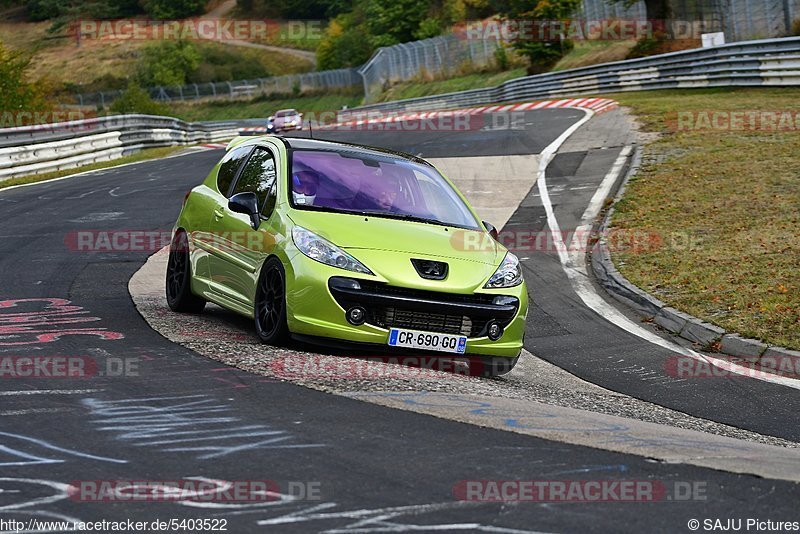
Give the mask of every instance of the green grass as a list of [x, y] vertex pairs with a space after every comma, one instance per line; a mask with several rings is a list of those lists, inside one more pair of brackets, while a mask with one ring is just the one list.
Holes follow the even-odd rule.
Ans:
[[294, 108], [304, 113], [316, 113], [339, 110], [345, 105], [352, 107], [360, 105], [363, 100], [362, 96], [327, 94], [276, 98], [260, 97], [250, 101], [217, 101], [198, 104], [176, 104], [171, 107], [171, 114], [182, 119], [192, 121], [218, 120], [267, 117], [279, 109]]
[[384, 102], [461, 91], [495, 86], [506, 81], [527, 75], [524, 68], [518, 68], [512, 70], [495, 73], [475, 73], [443, 80], [423, 81], [418, 80], [396, 84], [380, 95], [375, 102]]
[[630, 106], [648, 131], [659, 132], [662, 136], [647, 147], [649, 153], [660, 157], [647, 160], [617, 206], [612, 223], [617, 230], [645, 232], [662, 238], [658, 246], [637, 250], [615, 250], [612, 257], [620, 270], [630, 281], [672, 306], [734, 332], [773, 344], [800, 350], [800, 158], [799, 131], [739, 131], [699, 129], [675, 130], [678, 112], [781, 111], [800, 113], [800, 89], [755, 88], [727, 90], [718, 89], [647, 92], [613, 95], [621, 104]]
[[6, 180], [0, 182], [0, 189], [12, 186], [39, 182], [71, 175], [83, 172], [113, 167], [124, 164], [153, 159], [160, 159], [187, 147], [183, 146], [171, 146], [169, 147], [151, 148], [140, 151], [140, 152], [109, 161], [95, 163], [75, 168], [34, 175], [13, 178]]
[[552, 70], [557, 71], [610, 62], [624, 60], [629, 52], [635, 45], [636, 41], [576, 41], [572, 50], [558, 62]]

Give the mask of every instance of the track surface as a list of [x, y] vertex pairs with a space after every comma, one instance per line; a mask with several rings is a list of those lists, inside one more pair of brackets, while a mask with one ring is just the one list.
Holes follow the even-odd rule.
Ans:
[[[681, 465], [663, 465], [635, 456], [605, 452], [437, 419], [333, 396], [227, 369], [163, 339], [143, 322], [130, 301], [126, 282], [148, 256], [138, 252], [88, 253], [69, 250], [69, 233], [79, 230], [168, 230], [177, 216], [184, 192], [202, 179], [221, 154], [211, 151], [99, 172], [69, 180], [0, 192], [0, 209], [5, 223], [0, 230], [0, 329], [0, 356], [89, 356], [103, 363], [116, 358], [137, 358], [138, 376], [81, 378], [0, 380], [0, 519], [64, 517], [113, 520], [215, 517], [228, 519], [228, 532], [287, 531], [396, 531], [434, 528], [468, 531], [627, 531], [684, 529], [688, 518], [749, 517], [796, 520], [797, 485]], [[793, 391], [748, 380], [692, 385], [668, 383], [656, 386], [635, 373], [621, 373], [618, 360], [662, 369], [663, 352], [621, 331], [585, 308], [570, 290], [555, 258], [542, 252], [525, 261], [527, 279], [538, 306], [531, 312], [530, 350], [602, 385], [715, 419], [775, 435], [797, 438], [797, 405]], [[64, 498], [62, 484], [84, 480], [179, 480], [189, 476], [228, 480], [274, 480], [285, 494], [290, 481], [319, 483], [321, 500], [286, 500], [250, 507], [193, 507], [172, 503], [85, 503]], [[536, 504], [463, 503], [453, 499], [453, 486], [461, 480], [582, 479], [701, 481], [707, 485], [708, 500], [658, 503]], [[466, 133], [347, 133], [347, 139], [403, 150], [429, 157], [537, 153], [583, 115], [573, 110], [552, 110], [526, 114], [533, 126], [524, 131], [497, 130]], [[563, 230], [575, 225], [593, 191], [580, 188], [555, 207]], [[509, 222], [541, 227], [542, 216], [532, 196]], [[573, 163], [552, 176], [551, 187], [570, 180], [580, 168]], [[34, 299], [65, 299], [87, 311], [78, 315], [61, 301], [43, 315], [48, 302]], [[187, 441], [180, 432], [187, 428], [209, 430], [202, 440]], [[43, 503], [37, 499], [54, 494], [62, 496]], [[29, 321], [24, 331], [12, 319]], [[76, 327], [95, 330], [77, 336]]]

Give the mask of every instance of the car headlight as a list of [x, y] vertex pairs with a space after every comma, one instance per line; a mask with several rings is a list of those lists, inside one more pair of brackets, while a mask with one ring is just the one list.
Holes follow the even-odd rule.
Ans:
[[374, 274], [370, 270], [357, 260], [346, 252], [332, 243], [312, 232], [299, 226], [295, 226], [292, 231], [293, 240], [297, 248], [304, 254], [310, 258], [319, 262], [332, 266], [351, 271], [372, 275]]
[[518, 258], [513, 254], [508, 252], [503, 261], [489, 280], [484, 287], [488, 289], [512, 287], [522, 283], [522, 274]]

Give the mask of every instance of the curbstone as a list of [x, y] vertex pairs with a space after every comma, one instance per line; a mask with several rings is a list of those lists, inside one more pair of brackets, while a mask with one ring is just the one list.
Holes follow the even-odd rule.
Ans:
[[764, 360], [766, 358], [773, 358], [777, 359], [784, 358], [788, 358], [793, 360], [800, 361], [800, 351], [796, 351], [788, 349], [783, 347], [769, 346], [766, 350], [761, 356], [761, 360]]
[[757, 361], [762, 354], [767, 350], [768, 346], [764, 343], [753, 339], [743, 338], [737, 334], [727, 334], [722, 337], [720, 348], [721, 352], [726, 354], [743, 358], [752, 361]]
[[674, 308], [665, 306], [654, 316], [654, 322], [663, 328], [674, 333], [680, 333], [687, 324], [693, 317]]
[[703, 321], [694, 317], [690, 317], [685, 326], [679, 333], [680, 336], [690, 341], [706, 346], [712, 345], [721, 339], [727, 332], [721, 328]]

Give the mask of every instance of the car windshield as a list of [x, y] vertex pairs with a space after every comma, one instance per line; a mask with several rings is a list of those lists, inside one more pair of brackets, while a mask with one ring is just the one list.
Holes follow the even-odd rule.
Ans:
[[298, 113], [294, 110], [281, 110], [277, 112], [276, 112], [275, 116], [278, 117], [288, 117], [296, 115]]
[[461, 198], [447, 181], [432, 167], [389, 156], [368, 154], [350, 151], [294, 150], [292, 154], [292, 169], [290, 185], [292, 193], [292, 204], [299, 209], [316, 209], [346, 213], [352, 213], [421, 221], [450, 226], [478, 229], [477, 221]]

